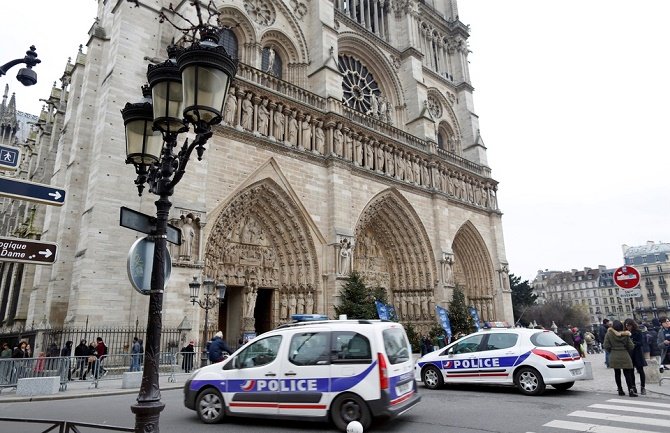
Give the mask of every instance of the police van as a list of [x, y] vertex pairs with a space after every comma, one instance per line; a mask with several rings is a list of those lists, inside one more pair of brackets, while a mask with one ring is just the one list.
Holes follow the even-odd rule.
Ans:
[[195, 411], [204, 423], [216, 423], [228, 416], [260, 417], [322, 421], [330, 420], [343, 432], [351, 421], [359, 421], [366, 430], [374, 417], [392, 417], [402, 414], [420, 401], [413, 372], [413, 363], [410, 345], [402, 325], [393, 322], [373, 320], [319, 320], [282, 325], [275, 330], [262, 334], [243, 346], [222, 362], [204, 367], [194, 372], [184, 386], [184, 402], [186, 407]]

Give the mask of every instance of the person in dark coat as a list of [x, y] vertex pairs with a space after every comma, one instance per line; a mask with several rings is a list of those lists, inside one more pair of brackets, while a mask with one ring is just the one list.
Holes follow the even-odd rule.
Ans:
[[564, 328], [561, 332], [560, 337], [562, 339], [569, 345], [574, 347], [575, 342], [574, 341], [574, 335], [571, 326], [568, 325], [568, 326]]
[[61, 349], [60, 354], [61, 358], [60, 362], [60, 366], [62, 370], [61, 373], [61, 377], [63, 377], [65, 372], [67, 372], [68, 381], [72, 381], [72, 377], [71, 362], [70, 358], [72, 351], [73, 341], [68, 340], [63, 348]]
[[634, 387], [634, 375], [633, 364], [629, 352], [636, 346], [630, 338], [631, 332], [625, 331], [623, 325], [620, 321], [615, 320], [611, 328], [607, 330], [604, 343], [604, 349], [610, 353], [610, 365], [614, 370], [615, 380], [618, 390], [618, 394], [621, 396], [625, 395], [621, 382], [621, 370], [623, 370], [624, 377], [628, 388], [630, 397], [637, 397]]
[[223, 339], [223, 333], [219, 330], [215, 335], [215, 336], [208, 344], [207, 350], [209, 352], [208, 356], [209, 360], [213, 363], [220, 362], [224, 360], [224, 352], [227, 352], [228, 355], [234, 352], [228, 347], [226, 343]]
[[81, 339], [79, 345], [75, 347], [75, 359], [76, 367], [79, 371], [79, 379], [85, 381], [87, 364], [88, 364], [89, 348], [86, 343], [86, 339]]
[[[604, 340], [608, 329], [611, 327], [611, 323], [609, 319], [603, 319], [603, 321], [598, 330], [598, 334], [599, 342], [601, 346], [604, 344]], [[610, 368], [609, 359], [609, 352], [605, 351], [605, 364], [607, 368]]]
[[182, 363], [181, 367], [187, 374], [191, 371], [193, 367], [194, 353], [195, 353], [194, 348], [194, 341], [190, 341], [189, 344], [182, 348], [181, 347], [182, 359]]
[[[643, 367], [647, 365], [646, 360], [645, 362], [643, 349], [645, 344], [644, 340], [646, 337], [640, 330], [638, 324], [633, 319], [629, 318], [624, 321], [624, 325], [627, 331], [631, 332], [631, 339], [634, 344], [634, 348], [629, 352], [634, 367], [640, 376], [641, 389], [639, 394], [646, 395], [645, 384], [645, 379], [646, 379]], [[633, 373], [633, 388], [637, 394], [637, 389], [635, 385], [635, 377]]]

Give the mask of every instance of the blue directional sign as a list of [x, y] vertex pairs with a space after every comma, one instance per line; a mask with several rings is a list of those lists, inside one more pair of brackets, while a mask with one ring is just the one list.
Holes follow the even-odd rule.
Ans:
[[16, 170], [19, 165], [21, 152], [19, 148], [4, 145], [0, 145], [0, 169], [12, 170]]
[[0, 177], [0, 196], [8, 197], [51, 205], [60, 206], [64, 204], [65, 198], [65, 190], [48, 185], [40, 184], [22, 180], [12, 179], [4, 177]]

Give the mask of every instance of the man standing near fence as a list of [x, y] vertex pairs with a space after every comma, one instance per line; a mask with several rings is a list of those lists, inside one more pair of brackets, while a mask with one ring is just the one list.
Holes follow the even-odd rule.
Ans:
[[131, 362], [130, 371], [132, 372], [136, 371], [140, 371], [140, 358], [142, 350], [140, 341], [136, 335], [133, 339], [133, 342], [131, 350]]
[[96, 341], [97, 342], [96, 349], [96, 355], [97, 359], [95, 371], [95, 378], [97, 379], [100, 373], [103, 377], [107, 374], [107, 370], [103, 366], [103, 362], [105, 358], [108, 354], [108, 350], [107, 347], [103, 341], [102, 337], [97, 336]]
[[85, 380], [89, 353], [89, 349], [86, 343], [86, 339], [81, 339], [79, 345], [75, 349], [75, 359], [76, 367], [79, 371], [79, 380]]

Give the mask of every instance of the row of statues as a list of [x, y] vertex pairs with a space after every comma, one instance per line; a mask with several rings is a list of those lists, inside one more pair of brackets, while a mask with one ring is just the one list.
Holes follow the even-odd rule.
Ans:
[[483, 208], [497, 209], [497, 186], [491, 182], [479, 180], [471, 176], [450, 168], [447, 164], [428, 160], [423, 154], [379, 141], [374, 138], [357, 133], [341, 123], [329, 123], [325, 126], [323, 121], [315, 118], [309, 114], [305, 114], [244, 91], [231, 88], [224, 112], [224, 123], [241, 130], [245, 130], [259, 136], [264, 136], [288, 146], [322, 155], [330, 155], [350, 162], [357, 166], [425, 188], [438, 190], [452, 197]]
[[288, 320], [294, 314], [314, 314], [314, 292], [308, 288], [299, 288], [288, 292], [284, 292], [280, 294], [280, 299], [279, 320], [281, 321]]
[[426, 290], [416, 290], [414, 291], [395, 291], [393, 294], [393, 305], [400, 320], [432, 320], [434, 317], [434, 308], [435, 304], [433, 292]]

